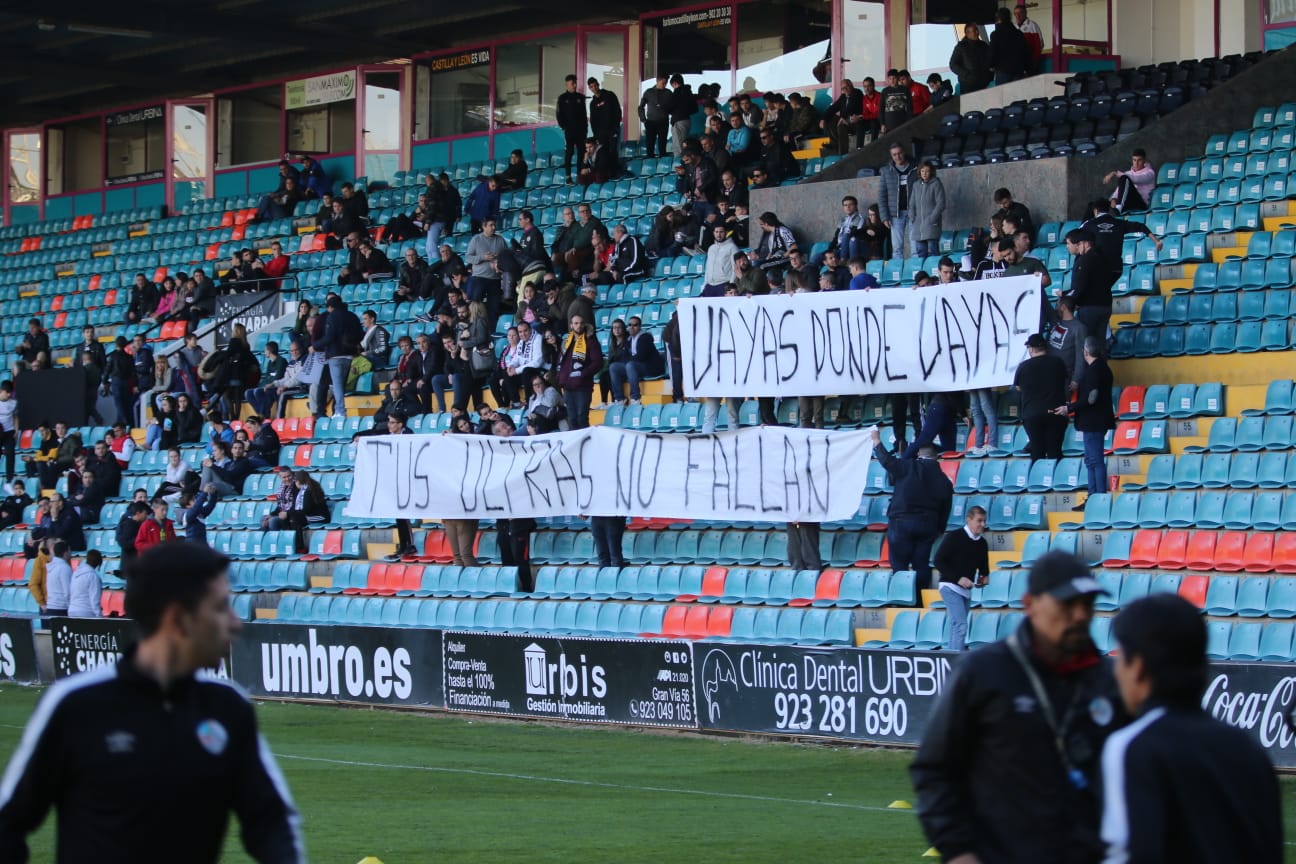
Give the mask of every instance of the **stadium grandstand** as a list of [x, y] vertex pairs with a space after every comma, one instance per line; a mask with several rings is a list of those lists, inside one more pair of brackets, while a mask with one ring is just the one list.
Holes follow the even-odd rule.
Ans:
[[[1018, 8], [1028, 53], [1017, 70], [998, 52], [952, 72], [967, 25], [995, 47], [994, 4], [899, 4], [850, 0], [759, 0], [707, 6], [581, 2], [543, 10], [490, 1], [440, 17], [415, 4], [253, 1], [190, 17], [163, 3], [0, 12], [0, 72], [6, 80], [0, 327], [17, 413], [0, 408], [8, 444], [0, 536], [0, 620], [33, 630], [41, 678], [59, 670], [43, 611], [51, 543], [66, 539], [76, 566], [98, 551], [102, 616], [122, 617], [123, 559], [149, 542], [205, 542], [228, 555], [243, 635], [354, 628], [512, 636], [692, 642], [686, 682], [693, 728], [723, 721], [709, 685], [739, 684], [702, 660], [709, 646], [839, 649], [842, 657], [887, 652], [952, 660], [949, 616], [928, 566], [892, 567], [893, 474], [873, 458], [855, 514], [816, 526], [817, 555], [783, 522], [635, 513], [611, 527], [580, 512], [499, 520], [407, 519], [355, 505], [357, 447], [381, 434], [525, 436], [589, 427], [681, 437], [740, 428], [834, 430], [844, 436], [877, 426], [888, 451], [933, 438], [939, 405], [951, 418], [938, 463], [954, 494], [940, 533], [960, 528], [975, 506], [987, 513], [988, 582], [972, 591], [967, 646], [997, 641], [1018, 625], [1029, 565], [1051, 549], [1078, 554], [1105, 588], [1092, 638], [1110, 651], [1110, 614], [1150, 592], [1178, 592], [1207, 616], [1212, 660], [1255, 667], [1296, 661], [1296, 300], [1296, 93], [1295, 19], [1282, 3], [1055, 1]], [[1005, 273], [1041, 281], [1049, 323], [1069, 295], [1113, 371], [1112, 420], [1098, 457], [1071, 423], [1054, 454], [1031, 440], [1019, 390], [1003, 385], [940, 397], [859, 389], [818, 398], [748, 392], [742, 403], [691, 397], [683, 371], [680, 300], [865, 288], [916, 297], [941, 288], [942, 272], [960, 283]], [[1079, 288], [1091, 224], [1109, 206], [1132, 225]], [[851, 724], [807, 734], [913, 744], [921, 728], [857, 729]], [[570, 376], [572, 353], [605, 358], [596, 381]], [[458, 466], [445, 466], [444, 494], [458, 497]], [[456, 708], [439, 688], [416, 704]]]

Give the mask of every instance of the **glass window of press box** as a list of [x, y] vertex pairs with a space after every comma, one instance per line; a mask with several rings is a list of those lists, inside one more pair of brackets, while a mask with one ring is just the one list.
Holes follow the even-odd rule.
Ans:
[[41, 137], [38, 132], [10, 134], [9, 139], [9, 202], [15, 204], [36, 202], [39, 198], [41, 161], [40, 157]]
[[419, 140], [434, 139], [489, 131], [491, 118], [490, 71], [491, 51], [487, 47], [433, 58], [416, 66], [415, 138]]
[[278, 160], [284, 151], [283, 120], [283, 86], [278, 84], [222, 95], [217, 98], [216, 164], [217, 168]]
[[163, 107], [159, 105], [146, 108], [109, 114], [105, 118], [106, 162], [106, 179], [109, 184], [161, 178], [165, 157], [165, 116]]
[[728, 93], [732, 79], [732, 6], [727, 5], [645, 18], [642, 23], [643, 63], [641, 91], [654, 85], [657, 72], [669, 76], [680, 74], [696, 93], [701, 84], [719, 84], [723, 95]]
[[101, 188], [104, 184], [103, 168], [104, 156], [104, 116], [94, 116], [47, 127], [46, 137], [47, 153], [47, 172], [46, 195], [56, 195], [68, 192]]
[[563, 33], [540, 39], [503, 44], [495, 48], [495, 83], [494, 120], [496, 128], [556, 123], [556, 99], [565, 90], [564, 78], [575, 70], [576, 56], [574, 33]]

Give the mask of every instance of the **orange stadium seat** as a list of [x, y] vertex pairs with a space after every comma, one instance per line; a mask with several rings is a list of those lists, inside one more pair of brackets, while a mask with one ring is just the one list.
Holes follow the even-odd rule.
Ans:
[[300, 468], [307, 468], [310, 466], [311, 456], [313, 449], [312, 445], [308, 444], [303, 444], [297, 446], [294, 457], [294, 466]]
[[730, 606], [720, 606], [712, 609], [706, 623], [705, 638], [722, 638], [730, 636], [732, 627], [732, 621], [734, 609]]
[[1227, 531], [1220, 534], [1217, 539], [1213, 560], [1210, 566], [1195, 569], [1211, 569], [1223, 572], [1237, 572], [1243, 570], [1245, 550], [1247, 543], [1247, 533], [1239, 531]]
[[1131, 544], [1129, 556], [1126, 562], [1127, 566], [1138, 568], [1150, 568], [1158, 565], [1159, 555], [1159, 548], [1161, 544], [1161, 532], [1154, 530], [1143, 530], [1136, 533]]
[[1201, 575], [1188, 575], [1181, 580], [1178, 591], [1179, 595], [1199, 608], [1204, 607], [1209, 583], [1209, 577]]
[[63, 307], [65, 295], [59, 294], [52, 299], [50, 305], [50, 311], [61, 311]]
[[701, 639], [707, 636], [707, 621], [712, 608], [708, 606], [695, 606], [688, 609], [684, 626], [683, 636], [690, 639]]
[[699, 608], [704, 614], [708, 607], [692, 607], [681, 605], [673, 605], [667, 608], [662, 625], [662, 632], [658, 634], [641, 634], [648, 637], [659, 636], [674, 638], [681, 638], [685, 636], [686, 620], [689, 612]]
[[1270, 532], [1257, 532], [1248, 538], [1243, 556], [1243, 571], [1255, 573], [1269, 573], [1273, 568], [1275, 557], [1275, 534]]

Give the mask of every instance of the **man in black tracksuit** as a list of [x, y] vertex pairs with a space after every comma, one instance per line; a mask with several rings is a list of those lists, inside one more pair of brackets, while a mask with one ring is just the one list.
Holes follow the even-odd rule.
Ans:
[[1115, 675], [1125, 707], [1138, 719], [1108, 738], [1102, 753], [1103, 793], [1102, 839], [1108, 844], [1108, 862], [1199, 864], [1227, 861], [1277, 863], [1284, 859], [1281, 793], [1270, 759], [1252, 735], [1212, 718], [1201, 705], [1210, 672], [1206, 655], [1207, 633], [1199, 610], [1175, 594], [1155, 594], [1128, 605], [1113, 621], [1112, 632], [1121, 651], [1115, 662]]
[[1050, 552], [1038, 559], [1031, 570], [1023, 601], [1026, 617], [1012, 636], [974, 651], [961, 660], [946, 683], [909, 771], [917, 794], [917, 813], [928, 840], [950, 864], [1019, 864], [1024, 861], [1057, 864], [1097, 864], [1103, 851], [1099, 835], [1099, 766], [1104, 740], [1127, 722], [1108, 658], [1100, 654], [1089, 636], [1096, 594], [1105, 593], [1080, 559], [1065, 552]]
[[586, 109], [586, 97], [579, 89], [577, 76], [570, 74], [565, 77], [565, 92], [559, 94], [557, 102], [556, 119], [565, 136], [564, 165], [568, 184], [573, 182], [572, 168], [573, 156], [583, 153], [585, 142], [588, 136], [588, 119]]
[[62, 680], [48, 690], [29, 723], [0, 785], [0, 862], [22, 864], [29, 859], [26, 836], [40, 825], [52, 805], [58, 809], [56, 861], [116, 864], [174, 861], [206, 864], [219, 859], [231, 809], [238, 815], [245, 849], [259, 864], [294, 864], [305, 861], [299, 820], [281, 773], [257, 730], [253, 705], [239, 689], [205, 671], [225, 658], [238, 620], [229, 606], [228, 559], [200, 544], [166, 543], [153, 547], [129, 565], [125, 609], [140, 629], [141, 640], [117, 662]]
[[952, 507], [953, 487], [949, 479], [940, 469], [934, 448], [929, 444], [919, 449], [915, 459], [899, 458], [887, 451], [876, 428], [873, 433], [874, 450], [873, 455], [888, 472], [894, 487], [888, 511], [888, 541], [892, 568], [897, 571], [914, 570], [919, 586], [925, 588], [931, 585], [931, 554], [934, 543], [944, 531]]
[[1074, 229], [1066, 234], [1065, 243], [1071, 258], [1071, 279], [1070, 294], [1075, 300], [1076, 306], [1075, 315], [1085, 326], [1088, 334], [1097, 338], [1105, 344], [1113, 305], [1112, 288], [1119, 274], [1113, 272], [1095, 245], [1095, 235], [1083, 229]]
[[1093, 236], [1093, 245], [1110, 271], [1113, 284], [1119, 280], [1124, 268], [1123, 253], [1124, 237], [1131, 234], [1142, 234], [1151, 237], [1154, 241], [1156, 249], [1160, 251], [1163, 244], [1160, 238], [1155, 237], [1146, 224], [1118, 218], [1111, 213], [1110, 201], [1104, 198], [1099, 198], [1089, 203], [1091, 217], [1080, 225], [1080, 230], [1087, 231]]

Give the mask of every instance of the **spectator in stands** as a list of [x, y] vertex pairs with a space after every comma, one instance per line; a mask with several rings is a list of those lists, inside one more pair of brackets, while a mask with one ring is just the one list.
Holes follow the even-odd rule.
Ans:
[[853, 275], [848, 264], [842, 264], [835, 250], [831, 248], [825, 251], [822, 263], [822, 268], [818, 273], [821, 290], [848, 290]]
[[503, 297], [499, 267], [502, 257], [508, 254], [508, 244], [496, 231], [496, 218], [488, 217], [482, 222], [480, 233], [470, 238], [464, 259], [473, 271], [467, 283], [467, 298], [472, 303], [483, 303], [489, 315], [487, 322], [488, 331], [493, 332]]
[[620, 173], [618, 152], [620, 146], [623, 115], [619, 100], [614, 92], [601, 88], [598, 80], [592, 77], [586, 82], [590, 92], [589, 103], [589, 123], [592, 136], [598, 140], [599, 145], [611, 154], [612, 166], [612, 177]]
[[465, 269], [464, 260], [448, 245], [441, 245], [438, 250], [437, 259], [429, 263], [428, 272], [422, 291], [422, 297], [435, 301], [434, 309], [445, 303], [447, 290], [456, 284], [455, 277]]
[[204, 519], [210, 516], [219, 500], [220, 496], [213, 484], [207, 484], [200, 491], [185, 491], [181, 493], [178, 503], [176, 528], [188, 542], [207, 545], [207, 529]]
[[294, 475], [294, 489], [295, 493], [292, 505], [287, 514], [287, 520], [295, 535], [295, 548], [298, 554], [303, 554], [308, 550], [305, 531], [308, 525], [323, 524], [329, 520], [330, 512], [325, 493], [317, 481], [306, 472], [298, 470]]
[[[613, 403], [613, 390], [610, 366], [615, 363], [624, 363], [629, 339], [627, 327], [623, 319], [615, 318], [609, 326], [609, 334], [607, 347], [604, 351], [604, 367], [597, 377], [597, 382], [601, 397], [601, 402], [591, 407], [595, 410], [603, 410], [611, 407]], [[620, 403], [624, 397], [619, 392], [615, 402]]]
[[[262, 517], [261, 524], [262, 531], [272, 531], [287, 530], [289, 526], [288, 517], [296, 499], [296, 485], [293, 470], [286, 466], [276, 466], [275, 471], [280, 480], [280, 486], [273, 499], [275, 503], [271, 511]], [[376, 434], [388, 434], [387, 425], [385, 419], [382, 428], [375, 430]]]
[[979, 262], [973, 270], [972, 280], [981, 280], [1006, 277], [1008, 269], [1014, 260], [1015, 250], [1015, 243], [1010, 237], [1002, 236], [990, 243], [990, 252], [989, 257]]
[[847, 195], [842, 198], [842, 210], [843, 214], [833, 238], [832, 245], [836, 255], [841, 261], [848, 261], [862, 253], [860, 233], [864, 226], [865, 220], [858, 208], [858, 199], [853, 195]]
[[1041, 459], [1060, 459], [1067, 426], [1068, 405], [1066, 368], [1061, 359], [1048, 353], [1048, 343], [1040, 334], [1032, 334], [1026, 342], [1030, 357], [1019, 365], [1015, 374], [1014, 386], [1019, 392], [1022, 422], [1028, 436], [1031, 465]]
[[791, 231], [773, 212], [767, 211], [760, 216], [759, 223], [763, 233], [759, 243], [751, 256], [751, 263], [769, 275], [773, 274], [781, 277], [786, 270], [792, 252], [798, 249], [796, 240]]
[[624, 385], [628, 384], [629, 404], [636, 405], [641, 403], [640, 381], [661, 376], [665, 371], [665, 362], [657, 348], [652, 333], [643, 330], [640, 316], [631, 316], [628, 321], [628, 337], [623, 360], [609, 364], [613, 394], [620, 400]]
[[915, 256], [926, 258], [938, 254], [946, 197], [943, 185], [936, 175], [936, 165], [928, 160], [919, 169], [917, 178], [910, 184], [908, 195], [910, 234]]
[[884, 260], [888, 257], [887, 248], [890, 236], [890, 229], [881, 219], [879, 206], [874, 204], [869, 206], [866, 212], [863, 224], [857, 233], [859, 243], [858, 254], [867, 261], [876, 260]]
[[115, 533], [115, 538], [118, 546], [121, 551], [121, 561], [124, 566], [137, 554], [135, 543], [141, 524], [149, 517], [150, 507], [148, 503], [136, 501], [127, 505], [126, 510], [119, 521]]
[[81, 366], [84, 362], [84, 356], [87, 352], [91, 355], [90, 359], [99, 369], [103, 368], [106, 362], [106, 353], [102, 344], [96, 336], [94, 326], [87, 325], [82, 328], [82, 342], [73, 348], [73, 366]]
[[371, 282], [378, 280], [390, 279], [395, 273], [396, 268], [388, 258], [384, 252], [376, 247], [372, 240], [367, 237], [363, 237], [358, 241], [359, 263], [359, 274], [364, 281]]
[[689, 84], [685, 83], [683, 76], [677, 73], [671, 76], [670, 83], [672, 90], [669, 113], [673, 153], [677, 159], [682, 155], [685, 140], [690, 137], [692, 118], [698, 111], [697, 97]]
[[996, 25], [990, 39], [991, 66], [994, 71], [994, 84], [1001, 85], [1027, 77], [1031, 68], [1031, 52], [1025, 37], [1013, 24], [1012, 15], [1007, 8], [999, 8], [996, 13]]
[[1069, 294], [1075, 301], [1075, 315], [1085, 326], [1087, 334], [1101, 340], [1106, 340], [1112, 309], [1112, 274], [1094, 246], [1094, 235], [1080, 229], [1074, 229], [1066, 234], [1066, 245], [1071, 258], [1071, 280]]
[[673, 99], [671, 93], [667, 88], [667, 76], [658, 73], [654, 86], [646, 89], [641, 97], [638, 109], [639, 120], [643, 128], [647, 151], [646, 157], [650, 159], [656, 158], [657, 154], [666, 155], [667, 128], [670, 120], [670, 110]]
[[0, 456], [5, 457], [6, 475], [7, 482], [12, 483], [16, 474], [16, 446], [19, 433], [17, 423], [18, 401], [13, 397], [14, 387], [11, 381], [0, 382]]
[[626, 283], [650, 276], [652, 269], [642, 242], [631, 234], [624, 223], [614, 226], [611, 241], [611, 254], [608, 268], [605, 272], [605, 279], [601, 280], [609, 284]]
[[175, 315], [179, 318], [183, 318], [188, 321], [187, 330], [192, 332], [200, 320], [210, 317], [214, 314], [217, 292], [215, 284], [207, 278], [203, 270], [197, 269], [194, 275], [194, 286], [193, 293], [184, 298], [185, 308]]
[[227, 445], [223, 442], [215, 442], [213, 455], [204, 459], [202, 463], [201, 480], [203, 488], [213, 484], [217, 492], [223, 497], [234, 497], [242, 494], [242, 488], [247, 476], [253, 472], [254, 467], [246, 454], [246, 447], [240, 440]]
[[149, 450], [169, 449], [178, 443], [178, 430], [176, 400], [172, 394], [164, 394], [156, 401], [154, 414], [150, 419], [146, 429], [145, 447]]
[[916, 458], [923, 447], [936, 445], [938, 452], [950, 452], [956, 449], [957, 420], [968, 413], [960, 395], [948, 393], [934, 393], [928, 401], [926, 410], [923, 412], [918, 436], [902, 450], [902, 458], [911, 459]]
[[707, 251], [704, 272], [704, 284], [701, 297], [714, 297], [723, 296], [726, 286], [735, 282], [734, 261], [738, 248], [729, 235], [724, 225], [716, 225], [713, 229], [714, 241]]
[[168, 275], [163, 281], [159, 291], [158, 301], [151, 316], [144, 321], [164, 322], [172, 319], [176, 304], [180, 301], [181, 293], [177, 286], [176, 280]]
[[691, 217], [697, 220], [704, 220], [714, 207], [714, 199], [718, 194], [719, 183], [713, 162], [705, 157], [701, 152], [690, 147], [685, 149], [681, 158], [681, 165], [675, 169], [677, 175], [676, 190], [687, 199], [687, 211]]
[[863, 93], [855, 88], [851, 79], [845, 78], [841, 82], [839, 95], [826, 112], [819, 125], [835, 144], [839, 155], [843, 155], [851, 150], [851, 139], [854, 135], [857, 149], [865, 145]]
[[157, 287], [142, 273], [137, 273], [130, 290], [130, 299], [123, 322], [129, 324], [141, 323], [145, 319], [154, 315], [159, 300]]
[[177, 395], [176, 416], [178, 443], [182, 445], [188, 443], [199, 443], [201, 439], [203, 421], [202, 416], [196, 404], [187, 393], [181, 393]]
[[[300, 377], [304, 368], [305, 353], [296, 340], [289, 342], [290, 362], [279, 356], [277, 343], [271, 341], [267, 345], [267, 364], [259, 386], [247, 390], [244, 395], [244, 399], [259, 416], [271, 417], [278, 402], [278, 416], [283, 416], [283, 402], [289, 392], [296, 392], [300, 387]], [[274, 353], [271, 355], [271, 346], [274, 346]]]
[[358, 221], [367, 219], [369, 212], [369, 206], [366, 194], [362, 191], [357, 189], [352, 182], [343, 182], [340, 188], [342, 201], [347, 214]]
[[514, 407], [520, 407], [530, 390], [530, 383], [533, 378], [541, 375], [548, 364], [545, 357], [543, 336], [524, 320], [517, 325], [518, 343], [510, 362], [503, 365], [504, 377], [508, 384], [503, 391], [508, 398], [506, 402]]
[[[448, 350], [453, 350], [455, 341], [452, 336], [435, 338], [425, 333], [416, 337], [417, 350], [412, 350], [403, 357], [398, 368], [398, 374], [412, 387], [415, 397], [423, 406], [421, 411], [413, 413], [430, 413], [434, 410], [432, 400], [434, 393], [438, 401], [437, 411], [445, 412], [444, 387], [437, 388], [437, 378], [445, 376], [444, 384], [449, 385], [449, 379], [445, 369]], [[446, 350], [444, 343], [448, 338], [451, 348]]]
[[1163, 242], [1150, 231], [1146, 224], [1118, 218], [1111, 213], [1111, 204], [1108, 200], [1100, 198], [1089, 203], [1090, 217], [1080, 225], [1081, 229], [1090, 232], [1093, 237], [1094, 246], [1109, 270], [1113, 284], [1119, 279], [1124, 270], [1123, 251], [1124, 237], [1134, 234], [1142, 234], [1152, 238], [1158, 252], [1162, 249]]
[[926, 86], [914, 80], [907, 69], [903, 69], [898, 72], [898, 83], [909, 89], [912, 100], [912, 116], [916, 116], [926, 112], [930, 106], [931, 93]]
[[588, 428], [590, 403], [596, 376], [603, 366], [603, 357], [601, 347], [592, 326], [581, 313], [575, 313], [569, 319], [570, 328], [562, 344], [558, 369], [558, 382], [563, 389], [569, 425], [572, 430]]
[[573, 73], [565, 76], [565, 92], [559, 95], [557, 102], [556, 119], [564, 134], [565, 147], [564, 152], [564, 163], [567, 183], [572, 183], [572, 170], [573, 156], [579, 154], [588, 134], [588, 124], [585, 94], [579, 91], [577, 78]]
[[1034, 75], [1039, 69], [1039, 63], [1043, 53], [1043, 38], [1042, 33], [1037, 23], [1028, 18], [1026, 5], [1018, 3], [1013, 10], [1013, 17], [1015, 25], [1022, 34], [1026, 42], [1029, 55], [1029, 65], [1026, 75]]
[[[532, 272], [541, 272], [548, 269], [550, 257], [546, 250], [542, 231], [535, 225], [533, 212], [525, 209], [518, 214], [519, 228], [521, 232], [519, 239], [513, 239], [509, 241], [511, 256], [520, 272], [524, 276]], [[533, 265], [539, 265], [538, 269]]]
[[128, 350], [128, 342], [124, 336], [117, 336], [115, 342], [115, 350], [110, 354], [102, 376], [100, 392], [105, 396], [111, 393], [117, 412], [118, 420], [134, 427], [135, 423], [132, 398], [135, 390], [135, 369], [134, 360]]
[[25, 509], [32, 504], [32, 498], [27, 494], [25, 482], [21, 479], [15, 479], [6, 484], [7, 495], [0, 502], [0, 530], [20, 524], [24, 519]]
[[46, 565], [45, 584], [46, 600], [42, 608], [42, 614], [47, 617], [60, 617], [67, 616], [70, 599], [72, 570], [69, 544], [62, 540], [54, 540], [51, 545], [51, 556]]
[[728, 118], [730, 127], [725, 138], [725, 149], [729, 156], [730, 164], [740, 170], [747, 168], [749, 164], [755, 161], [759, 153], [753, 130], [744, 123], [741, 113], [735, 113]]
[[495, 221], [499, 218], [500, 204], [500, 195], [495, 177], [481, 177], [464, 203], [467, 214], [471, 222], [471, 230], [473, 234], [479, 233], [487, 220]]
[[333, 195], [330, 193], [326, 193], [320, 197], [320, 205], [314, 217], [317, 230], [327, 233], [330, 230], [324, 226], [334, 217], [335, 212], [333, 206]]
[[331, 185], [321, 165], [311, 155], [301, 155], [300, 160], [300, 185], [305, 198], [323, 198], [331, 193]]
[[914, 165], [909, 159], [907, 151], [900, 143], [893, 143], [890, 149], [891, 161], [880, 170], [880, 182], [878, 208], [880, 218], [890, 232], [890, 241], [893, 257], [905, 258], [905, 235], [911, 219], [910, 204], [911, 185], [919, 177]]
[[167, 357], [161, 356], [155, 356], [153, 360], [152, 381], [152, 386], [140, 394], [143, 402], [140, 408], [141, 418], [147, 415], [143, 412], [148, 408], [157, 409], [160, 405], [163, 397], [172, 394], [179, 385], [175, 371]]
[[932, 73], [928, 77], [926, 83], [930, 93], [928, 109], [936, 107], [953, 98], [953, 89], [951, 83], [947, 80], [942, 78], [939, 73]]
[[916, 573], [918, 587], [925, 588], [931, 586], [931, 553], [934, 542], [946, 528], [953, 499], [953, 486], [948, 477], [941, 471], [935, 449], [929, 444], [920, 449], [916, 459], [900, 459], [888, 452], [881, 442], [880, 434], [875, 427], [872, 433], [874, 447], [873, 455], [885, 469], [894, 487], [888, 511], [888, 539], [891, 566], [894, 571], [912, 570]]
[[151, 515], [140, 523], [135, 540], [135, 549], [137, 554], [141, 554], [159, 543], [170, 542], [178, 539], [173, 521], [167, 517], [168, 506], [167, 502], [156, 498], [151, 505]]
[[1132, 152], [1130, 169], [1124, 171], [1116, 170], [1105, 175], [1102, 182], [1106, 184], [1115, 181], [1116, 186], [1110, 196], [1111, 207], [1119, 213], [1146, 209], [1156, 183], [1156, 169], [1148, 162], [1145, 149], [1139, 148]]
[[297, 205], [303, 198], [302, 191], [298, 184], [298, 180], [291, 176], [287, 176], [282, 179], [282, 188], [273, 193], [263, 196], [258, 203], [255, 214], [250, 221], [254, 224], [265, 221], [291, 218], [294, 214]]
[[332, 202], [332, 216], [321, 225], [321, 230], [330, 235], [329, 248], [335, 249], [339, 247], [343, 239], [353, 234], [361, 233], [364, 229], [363, 223], [347, 209], [343, 200], [335, 197]]
[[[339, 295], [331, 293], [327, 296], [325, 306], [327, 313], [323, 337], [311, 345], [309, 353], [324, 355], [327, 378], [331, 381], [335, 417], [345, 417], [345, 390], [352, 359], [357, 353], [363, 337], [363, 326]], [[314, 389], [314, 413], [317, 418], [326, 417], [327, 397], [325, 374], [321, 376]]]
[[1030, 211], [1025, 205], [1014, 200], [1012, 193], [1008, 188], [1000, 187], [994, 192], [993, 199], [998, 210], [992, 216], [992, 221], [996, 215], [1002, 220], [1010, 220], [1015, 223], [1019, 231], [1027, 231], [1033, 238], [1035, 231]]
[[561, 394], [549, 382], [547, 374], [535, 375], [531, 380], [530, 392], [525, 411], [529, 435], [545, 434], [559, 430], [565, 410]]
[[990, 86], [990, 45], [981, 39], [981, 27], [972, 23], [963, 26], [963, 36], [950, 55], [950, 71], [959, 77], [959, 91], [964, 96]]
[[95, 618], [102, 617], [102, 600], [103, 592], [102, 579], [98, 571], [103, 562], [102, 554], [97, 550], [92, 549], [87, 552], [82, 562], [72, 571], [70, 583], [69, 601], [67, 613], [69, 617], [80, 618]]
[[[27, 553], [27, 558], [33, 561], [28, 578], [28, 588], [31, 595], [40, 609], [44, 612], [48, 601], [46, 586], [47, 582], [47, 567], [51, 557], [50, 545], [46, 542], [41, 542]], [[49, 506], [43, 498], [39, 506]]]
[[175, 501], [179, 493], [188, 485], [197, 480], [196, 474], [192, 477], [188, 464], [184, 461], [182, 452], [178, 447], [172, 446], [168, 452], [168, 459], [163, 480], [154, 496]]
[[390, 356], [390, 335], [384, 327], [377, 323], [377, 313], [373, 310], [367, 310], [361, 315], [364, 332], [360, 346], [361, 356], [370, 363], [372, 369], [378, 370], [385, 368], [388, 364]]
[[[60, 438], [59, 434], [52, 428], [46, 419], [39, 423], [36, 434], [40, 442], [36, 444], [36, 452], [32, 454], [26, 454], [21, 457], [24, 467], [24, 475], [31, 478], [38, 477], [40, 472], [47, 463], [53, 463], [57, 456]], [[66, 432], [66, 427], [59, 423], [59, 428], [63, 428]]]
[[1104, 444], [1106, 433], [1117, 426], [1112, 406], [1113, 375], [1102, 355], [1102, 342], [1091, 336], [1083, 339], [1083, 364], [1078, 374], [1075, 386], [1074, 423], [1077, 431], [1083, 433], [1084, 459], [1087, 470], [1087, 490], [1090, 495], [1105, 492], [1108, 487]]
[[501, 191], [515, 191], [526, 187], [528, 167], [521, 149], [515, 149], [510, 153], [509, 162], [504, 171], [495, 176], [497, 188]]
[[66, 541], [73, 551], [84, 551], [87, 547], [81, 518], [74, 508], [70, 506], [62, 494], [56, 491], [49, 494], [49, 512], [42, 516], [33, 535], [34, 539], [52, 538]]
[[597, 563], [600, 568], [611, 567], [618, 569], [625, 567], [626, 563], [623, 550], [623, 540], [626, 523], [625, 516], [590, 516], [590, 527], [597, 558]]
[[939, 591], [946, 608], [950, 623], [949, 650], [961, 652], [965, 649], [968, 614], [973, 589], [988, 585], [990, 572], [988, 543], [984, 536], [987, 520], [986, 510], [978, 505], [968, 506], [964, 525], [947, 533], [941, 541], [936, 551], [934, 564], [939, 572]]
[[71, 508], [75, 510], [84, 525], [97, 525], [100, 520], [100, 514], [110, 492], [102, 481], [96, 477], [95, 473], [92, 469], [86, 468], [80, 473], [80, 487], [78, 491], [69, 495], [68, 502]]
[[585, 143], [583, 156], [576, 181], [585, 187], [595, 183], [606, 183], [615, 176], [616, 166], [616, 158], [614, 153], [594, 137], [589, 137]]
[[1071, 295], [1058, 299], [1057, 310], [1057, 319], [1045, 333], [1049, 346], [1049, 351], [1064, 362], [1067, 372], [1068, 389], [1070, 393], [1076, 393], [1080, 377], [1085, 367], [1083, 352], [1088, 333], [1084, 323], [1074, 317], [1075, 301]]
[[[459, 330], [457, 340], [458, 355], [465, 365], [468, 375], [457, 374], [454, 380], [455, 406], [465, 411], [470, 397], [475, 407], [482, 404], [482, 390], [488, 383], [495, 365], [492, 339], [493, 325], [486, 306], [479, 302], [470, 303], [467, 326]], [[473, 358], [485, 354], [491, 355], [488, 364]]]
[[260, 470], [272, 467], [278, 464], [281, 448], [281, 442], [271, 423], [254, 414], [244, 420], [244, 429], [248, 432], [249, 438], [247, 449], [249, 461], [254, 469]]
[[898, 73], [895, 80], [882, 90], [880, 96], [881, 134], [889, 134], [905, 123], [916, 113], [912, 92], [907, 85], [900, 83]]
[[801, 169], [789, 146], [784, 143], [774, 130], [764, 129], [757, 131], [758, 151], [754, 165], [760, 167], [769, 178], [771, 183], [777, 184], [793, 179], [801, 175]]
[[812, 102], [799, 93], [794, 92], [788, 95], [787, 100], [791, 109], [780, 116], [786, 116], [786, 126], [783, 130], [783, 141], [794, 149], [802, 149], [806, 140], [815, 135], [820, 128], [819, 119]]

